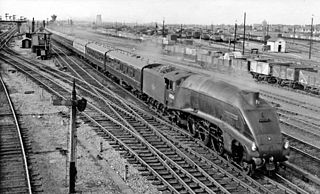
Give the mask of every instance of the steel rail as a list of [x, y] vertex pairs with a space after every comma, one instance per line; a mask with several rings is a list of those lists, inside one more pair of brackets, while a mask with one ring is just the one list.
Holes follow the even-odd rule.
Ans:
[[25, 150], [23, 142], [23, 138], [22, 137], [20, 128], [19, 124], [14, 107], [10, 97], [9, 93], [3, 80], [0, 74], [0, 79], [2, 86], [3, 84], [4, 91], [7, 97], [12, 114], [14, 118], [15, 124], [17, 131], [21, 148], [21, 151], [23, 158], [24, 167], [26, 175], [26, 180], [28, 188], [28, 193], [31, 194], [32, 194], [32, 190], [31, 183], [28, 166], [26, 153]]

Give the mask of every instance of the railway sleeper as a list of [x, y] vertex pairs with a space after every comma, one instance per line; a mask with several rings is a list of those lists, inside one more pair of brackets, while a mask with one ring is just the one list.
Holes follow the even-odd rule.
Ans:
[[154, 141], [152, 142], [153, 146], [156, 146], [154, 147], [165, 145], [165, 142], [158, 140], [160, 141]]
[[160, 182], [157, 178], [150, 184], [157, 186], [163, 185], [161, 181]]
[[155, 166], [152, 166], [153, 169], [157, 171], [159, 170], [163, 170], [167, 169], [163, 166], [159, 165]]
[[[129, 146], [132, 148], [130, 149], [137, 150], [141, 150], [146, 149], [146, 147], [142, 145], [139, 145], [133, 144]], [[128, 145], [128, 144], [127, 143], [127, 145]]]
[[165, 167], [158, 161], [154, 162], [146, 161], [148, 164], [148, 165], [157, 170], [161, 169], [165, 169]]
[[149, 163], [159, 163], [159, 160], [155, 158], [152, 158], [148, 159], [143, 159]]
[[156, 189], [163, 192], [164, 191], [168, 190], [168, 187], [162, 184], [162, 186], [160, 186]]
[[157, 176], [155, 176], [151, 174], [152, 175], [146, 175], [146, 179], [150, 181], [156, 181], [159, 180], [155, 177]]
[[164, 152], [170, 149], [167, 145], [159, 145], [161, 146], [157, 145], [155, 146], [160, 152]]
[[189, 187], [194, 190], [198, 188], [199, 189], [200, 189], [198, 184], [192, 181], [192, 182], [188, 184]]
[[148, 150], [143, 149], [139, 149], [134, 151], [139, 155], [142, 154], [147, 154], [151, 152]]
[[139, 163], [136, 159], [132, 157], [129, 157], [126, 159], [128, 163], [129, 162], [131, 164], [139, 164]]
[[149, 152], [150, 153], [145, 153], [139, 154], [139, 157], [143, 158], [144, 157], [149, 157], [153, 156], [153, 154]]
[[169, 170], [157, 170], [157, 173], [163, 177], [164, 178], [168, 177], [169, 175], [169, 179], [171, 177], [172, 179], [172, 175], [167, 171]]
[[164, 150], [163, 153], [164, 154], [168, 157], [171, 157], [176, 155], [178, 154], [174, 151], [170, 150]]

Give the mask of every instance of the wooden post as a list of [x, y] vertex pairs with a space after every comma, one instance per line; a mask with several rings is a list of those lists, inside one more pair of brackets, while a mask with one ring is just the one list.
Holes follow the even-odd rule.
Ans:
[[75, 193], [75, 184], [77, 172], [76, 167], [76, 144], [77, 139], [76, 122], [76, 95], [75, 84], [75, 80], [73, 80], [73, 87], [72, 94], [71, 98], [72, 104], [70, 119], [71, 119], [70, 126], [70, 146], [69, 144], [70, 150], [70, 160], [69, 179], [69, 193]]
[[245, 25], [246, 21], [246, 11], [244, 14], [244, 27], [243, 40], [243, 46], [242, 55], [244, 55], [244, 54], [245, 50], [244, 52], [245, 48], [245, 31], [246, 23]]

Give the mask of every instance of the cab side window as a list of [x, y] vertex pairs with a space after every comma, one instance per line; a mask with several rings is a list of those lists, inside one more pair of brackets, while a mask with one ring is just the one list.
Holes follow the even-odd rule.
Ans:
[[171, 81], [172, 80], [165, 79], [166, 89], [169, 90], [175, 90], [175, 82]]

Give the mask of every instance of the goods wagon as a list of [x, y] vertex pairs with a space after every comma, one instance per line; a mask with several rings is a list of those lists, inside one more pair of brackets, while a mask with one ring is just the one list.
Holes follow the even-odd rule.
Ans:
[[299, 82], [304, 88], [304, 90], [309, 91], [316, 94], [319, 94], [320, 90], [320, 75], [319, 71], [315, 70], [312, 71], [308, 70], [300, 70], [299, 73]]
[[250, 72], [253, 76], [253, 77], [259, 81], [264, 80], [266, 81], [270, 79], [272, 71], [272, 65], [266, 60], [249, 60], [249, 68]]
[[[292, 64], [290, 63], [270, 63], [273, 67], [272, 76], [276, 79], [279, 84], [283, 81], [281, 80], [286, 80], [287, 78], [291, 79], [293, 75], [291, 71], [287, 72], [288, 67]], [[287, 74], [288, 72], [289, 74], [289, 75]]]
[[295, 88], [298, 87], [299, 76], [299, 72], [302, 70], [306, 70], [309, 71], [313, 69], [311, 68], [305, 67], [303, 66], [290, 63], [272, 63], [273, 68], [272, 72], [272, 76], [276, 81], [276, 83], [282, 86], [287, 86]]
[[232, 70], [236, 72], [236, 73], [240, 73], [240, 74], [244, 72], [248, 72], [248, 61], [244, 58], [234, 58], [233, 60], [232, 58], [231, 64]]

